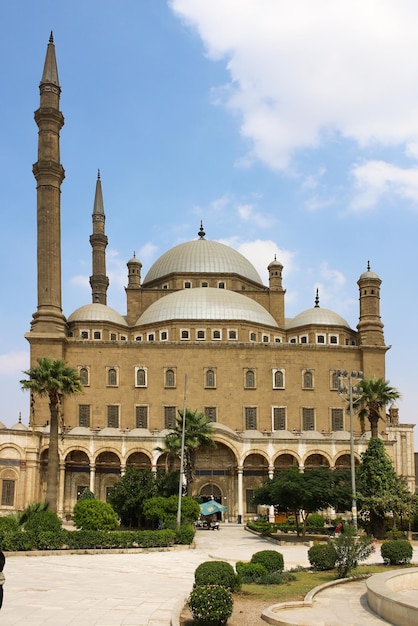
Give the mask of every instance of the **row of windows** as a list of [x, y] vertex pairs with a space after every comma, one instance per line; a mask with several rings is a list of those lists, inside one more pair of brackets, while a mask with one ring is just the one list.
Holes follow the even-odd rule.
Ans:
[[[134, 370], [134, 381], [135, 387], [148, 387], [148, 368], [145, 366], [136, 366]], [[257, 384], [257, 370], [253, 368], [245, 368], [243, 371], [243, 384], [245, 389], [255, 389]], [[217, 368], [203, 368], [203, 383], [205, 388], [216, 388], [217, 384]], [[271, 370], [273, 389], [285, 389], [285, 368], [275, 368]], [[106, 366], [106, 382], [107, 386], [119, 386], [119, 366]], [[313, 371], [309, 369], [302, 369], [301, 374], [301, 385], [303, 389], [314, 389], [315, 384], [315, 380]], [[176, 367], [168, 367], [164, 369], [164, 386], [170, 388], [176, 388]], [[90, 386], [90, 370], [88, 366], [79, 367], [79, 372], [81, 380], [83, 386]], [[339, 382], [335, 370], [330, 373], [330, 388], [337, 391]]]
[[[184, 341], [193, 340], [201, 341], [210, 340], [219, 341], [224, 339], [233, 340], [238, 340], [238, 329], [228, 329], [224, 332], [223, 329], [212, 329], [210, 332], [205, 329], [180, 329], [180, 340]], [[135, 341], [168, 341], [169, 335], [168, 330], [161, 330], [159, 331], [153, 331], [143, 334], [138, 334], [134, 336]], [[268, 343], [272, 341], [275, 343], [282, 343], [283, 338], [279, 336], [272, 337], [266, 333], [259, 334], [251, 330], [248, 336], [250, 342], [260, 341], [264, 343]], [[339, 335], [335, 334], [323, 334], [319, 333], [315, 335], [315, 343], [320, 344], [327, 344], [339, 345]], [[80, 337], [87, 340], [91, 339], [96, 340], [100, 340], [104, 338], [104, 332], [100, 330], [90, 330], [84, 329], [80, 331]], [[302, 344], [310, 343], [308, 335], [290, 337], [289, 343], [293, 344], [297, 343]], [[129, 337], [125, 334], [119, 334], [112, 332], [108, 336], [111, 341], [127, 341]], [[346, 344], [355, 345], [355, 341], [346, 339]]]
[[[271, 427], [273, 431], [287, 430], [287, 407], [279, 406], [274, 406], [271, 410]], [[316, 417], [314, 408], [304, 406], [301, 410], [301, 422], [300, 426], [302, 431], [310, 431], [315, 430]], [[245, 430], [258, 430], [258, 407], [252, 406], [244, 407], [244, 418]], [[149, 405], [135, 405], [135, 428], [148, 428], [149, 424]], [[339, 431], [344, 429], [344, 413], [342, 408], [330, 408], [330, 425], [332, 431]], [[119, 428], [120, 420], [120, 405], [107, 405], [107, 427], [114, 428]], [[171, 429], [175, 427], [178, 413], [176, 406], [163, 406], [164, 428]], [[87, 404], [83, 404], [79, 406], [79, 426], [90, 428], [91, 410], [91, 406]], [[210, 421], [216, 422], [218, 417], [217, 412], [217, 407], [210, 406], [204, 408], [204, 413]]]

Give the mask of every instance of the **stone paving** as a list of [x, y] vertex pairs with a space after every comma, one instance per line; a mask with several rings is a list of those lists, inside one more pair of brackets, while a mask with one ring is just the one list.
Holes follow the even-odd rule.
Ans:
[[[209, 559], [228, 560], [234, 565], [237, 560], [248, 560], [255, 551], [276, 547], [272, 543], [247, 532], [242, 525], [223, 524], [220, 531], [196, 531], [196, 549], [180, 549], [129, 554], [114, 554], [39, 556], [11, 556], [7, 558], [5, 568], [4, 602], [0, 614], [0, 626], [113, 626], [117, 625], [140, 626], [169, 626], [192, 587], [195, 569], [199, 563]], [[364, 587], [350, 583], [320, 593], [322, 624], [368, 624], [385, 623], [371, 615], [363, 606]], [[283, 554], [286, 568], [308, 565], [307, 545], [281, 545], [276, 548]], [[336, 601], [341, 602], [337, 610], [341, 621], [323, 621], [327, 614], [335, 613]], [[381, 562], [380, 554], [370, 556], [369, 562]], [[356, 607], [356, 621], [351, 621], [352, 606]], [[316, 623], [304, 614], [305, 622], [294, 623]], [[414, 562], [418, 562], [418, 549], [414, 550]]]

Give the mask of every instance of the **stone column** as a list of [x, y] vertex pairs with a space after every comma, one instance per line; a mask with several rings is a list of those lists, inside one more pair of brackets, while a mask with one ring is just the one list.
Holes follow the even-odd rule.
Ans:
[[238, 500], [238, 523], [241, 524], [243, 520], [243, 466], [238, 466], [237, 470], [238, 486], [238, 494], [237, 492]]

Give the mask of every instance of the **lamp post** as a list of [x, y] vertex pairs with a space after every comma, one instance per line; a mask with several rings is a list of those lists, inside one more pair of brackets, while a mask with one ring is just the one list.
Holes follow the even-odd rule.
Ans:
[[[350, 427], [350, 459], [351, 479], [352, 501], [352, 519], [353, 525], [356, 531], [358, 526], [357, 521], [356, 483], [355, 474], [354, 440], [353, 427], [353, 393], [357, 393], [360, 392], [360, 387], [356, 386], [353, 387], [353, 380], [359, 379], [363, 378], [363, 371], [357, 371], [337, 370], [336, 374], [339, 380], [338, 391], [340, 395], [345, 395], [348, 393]], [[340, 381], [344, 379], [348, 380], [348, 388], [346, 387], [340, 386]]]

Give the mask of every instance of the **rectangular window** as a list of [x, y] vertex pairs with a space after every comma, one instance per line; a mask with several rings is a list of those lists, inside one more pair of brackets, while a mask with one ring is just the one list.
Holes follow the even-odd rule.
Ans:
[[86, 404], [81, 404], [83, 405], [79, 405], [79, 426], [89, 428], [90, 426], [90, 405]]
[[302, 430], [306, 431], [310, 431], [315, 430], [315, 415], [314, 408], [303, 408], [302, 411], [303, 426]]
[[176, 407], [174, 406], [165, 406], [164, 409], [164, 427], [167, 429], [171, 429], [175, 428], [176, 424]]
[[340, 431], [344, 430], [344, 422], [343, 409], [337, 408], [335, 408], [331, 410], [332, 431]]
[[15, 480], [5, 479], [2, 482], [2, 497], [1, 502], [2, 506], [14, 506], [15, 488]]
[[273, 431], [282, 430], [286, 430], [286, 407], [273, 407]]
[[136, 406], [135, 409], [135, 427], [138, 428], [148, 428], [148, 406]]
[[255, 407], [245, 407], [245, 429], [248, 430], [256, 430], [257, 428], [257, 408]]
[[217, 420], [217, 412], [216, 407], [205, 407], [204, 411], [207, 419], [212, 422], [216, 422]]
[[110, 428], [119, 428], [119, 406], [117, 405], [108, 405], [107, 410], [107, 426]]

